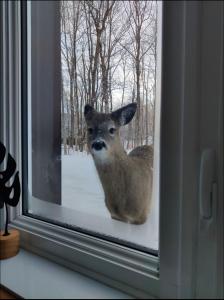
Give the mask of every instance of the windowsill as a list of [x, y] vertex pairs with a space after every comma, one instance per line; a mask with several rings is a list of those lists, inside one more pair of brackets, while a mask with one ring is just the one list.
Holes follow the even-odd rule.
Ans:
[[99, 282], [84, 276], [43, 258], [21, 249], [19, 254], [13, 258], [1, 261], [1, 267], [0, 271], [1, 277], [1, 284], [5, 286], [14, 292], [26, 299], [95, 299], [131, 299], [131, 297], [119, 291], [109, 287]]

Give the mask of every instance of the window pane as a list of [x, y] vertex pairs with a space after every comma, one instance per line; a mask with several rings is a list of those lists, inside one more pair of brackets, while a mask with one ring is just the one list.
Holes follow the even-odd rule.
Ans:
[[159, 18], [162, 5], [155, 1], [32, 1], [27, 4], [27, 77], [28, 97], [27, 101], [28, 121], [28, 135], [27, 139], [28, 155], [28, 173], [27, 202], [24, 206], [24, 213], [63, 226], [142, 250], [154, 252], [158, 250], [159, 204], [159, 172], [160, 98], [160, 51], [161, 26]]

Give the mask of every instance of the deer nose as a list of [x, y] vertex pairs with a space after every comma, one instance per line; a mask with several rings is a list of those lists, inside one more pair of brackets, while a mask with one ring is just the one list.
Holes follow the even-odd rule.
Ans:
[[95, 142], [92, 144], [92, 148], [98, 151], [101, 150], [103, 149], [101, 148], [106, 148], [106, 146], [105, 142], [101, 141], [96, 141], [98, 142]]

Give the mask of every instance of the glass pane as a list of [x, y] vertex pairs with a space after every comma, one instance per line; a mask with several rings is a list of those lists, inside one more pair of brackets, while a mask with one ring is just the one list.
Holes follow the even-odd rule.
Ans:
[[24, 213], [63, 226], [144, 251], [156, 253], [158, 249], [159, 207], [159, 158], [160, 114], [161, 4], [155, 1], [31, 1], [27, 7], [27, 83], [28, 93], [27, 105], [28, 117], [28, 135], [27, 139], [28, 155], [28, 175], [27, 200], [24, 204]]

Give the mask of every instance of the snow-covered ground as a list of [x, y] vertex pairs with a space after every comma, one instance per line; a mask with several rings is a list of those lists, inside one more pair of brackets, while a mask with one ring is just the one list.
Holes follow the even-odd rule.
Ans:
[[158, 200], [158, 194], [155, 198], [155, 191], [153, 194], [153, 205], [152, 210], [147, 222], [143, 225], [132, 225], [112, 220], [104, 202], [104, 195], [102, 187], [96, 171], [94, 163], [91, 156], [84, 153], [74, 152], [69, 155], [62, 155], [62, 206], [74, 210], [84, 216], [86, 215], [86, 223], [83, 219], [84, 224], [86, 224], [86, 228], [94, 232], [94, 225], [89, 222], [88, 218], [91, 214], [91, 220], [95, 216], [99, 225], [99, 220], [102, 225], [101, 227], [97, 226], [96, 230], [100, 233], [109, 235], [132, 242], [151, 249], [158, 250], [158, 209], [159, 205]]
[[104, 203], [104, 193], [96, 171], [94, 163], [92, 159], [91, 155], [87, 155], [84, 151], [83, 153], [74, 151], [71, 155], [62, 155], [62, 206], [75, 209], [75, 210], [83, 212], [87, 212], [97, 216], [110, 217]]

